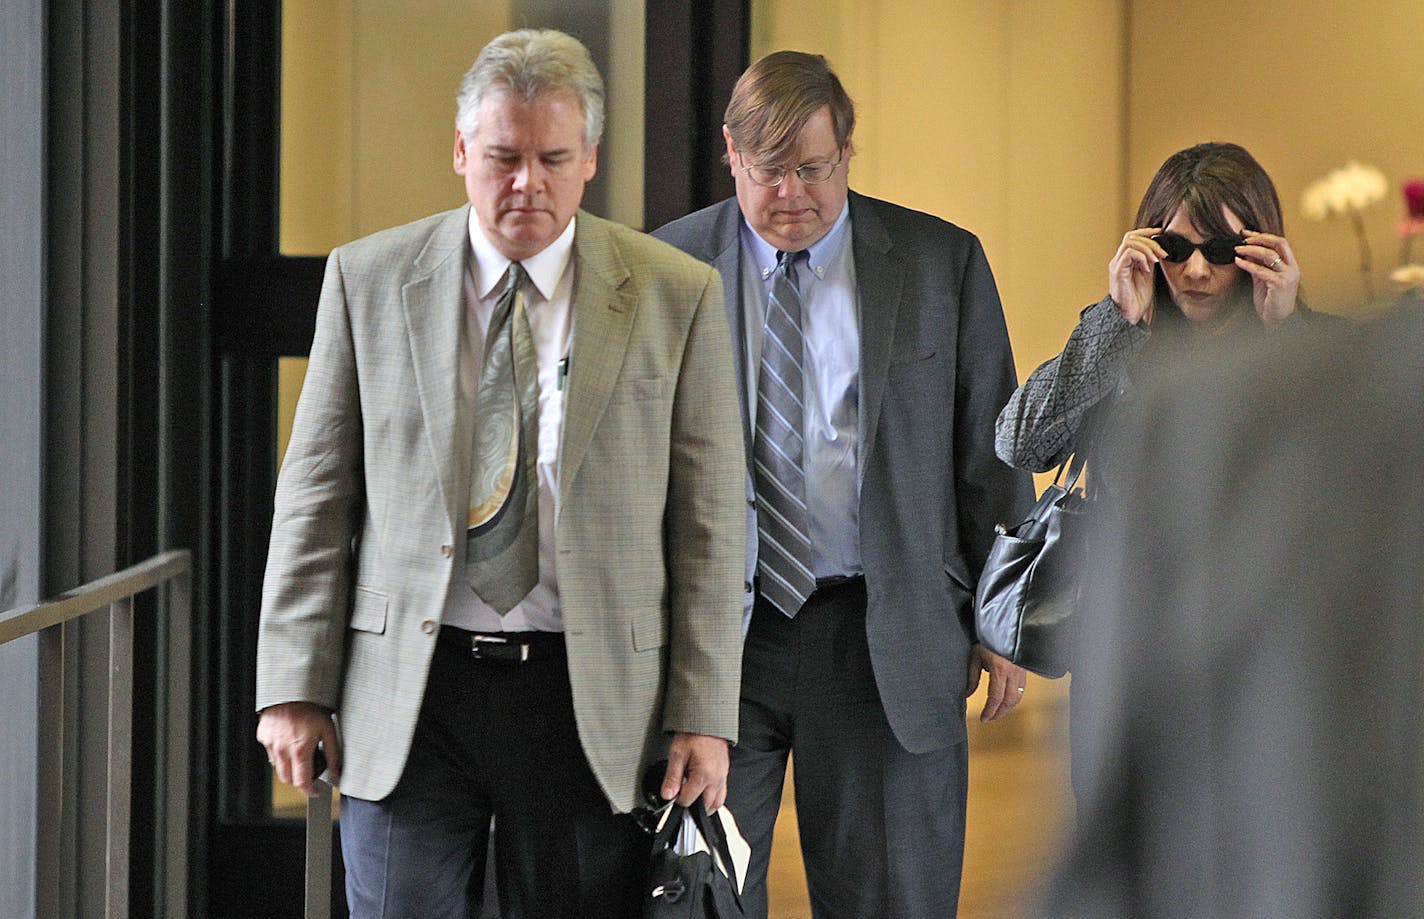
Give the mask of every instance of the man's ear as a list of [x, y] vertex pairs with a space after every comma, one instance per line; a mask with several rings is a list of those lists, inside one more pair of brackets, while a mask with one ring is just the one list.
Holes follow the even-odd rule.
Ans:
[[729, 130], [725, 124], [721, 127], [726, 147], [726, 157], [734, 178], [735, 178], [737, 169], [736, 162], [736, 149]]
[[469, 159], [464, 139], [461, 131], [456, 128], [454, 142], [452, 162], [454, 173], [464, 176], [469, 166]]

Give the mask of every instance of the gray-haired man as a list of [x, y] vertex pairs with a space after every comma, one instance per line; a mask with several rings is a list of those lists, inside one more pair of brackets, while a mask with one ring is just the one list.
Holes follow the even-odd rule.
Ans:
[[721, 286], [715, 271], [663, 244], [578, 210], [602, 128], [602, 83], [584, 47], [557, 31], [502, 34], [485, 48], [461, 86], [454, 161], [472, 205], [344, 245], [330, 255], [308, 374], [279, 484], [264, 598], [258, 668], [259, 731], [281, 779], [310, 790], [312, 749], [320, 741], [344, 791], [341, 833], [353, 916], [465, 917], [479, 901], [491, 816], [501, 909], [506, 916], [625, 919], [634, 914], [649, 843], [630, 817], [646, 767], [666, 755], [663, 795], [716, 808], [725, 799], [729, 741], [736, 739], [743, 553], [738, 412]]

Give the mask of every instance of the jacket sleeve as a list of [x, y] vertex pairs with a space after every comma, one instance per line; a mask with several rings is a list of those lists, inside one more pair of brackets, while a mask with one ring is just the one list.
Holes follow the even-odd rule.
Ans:
[[673, 417], [665, 537], [668, 559], [668, 600], [671, 637], [663, 718], [664, 731], [709, 734], [736, 742], [741, 668], [743, 584], [745, 549], [744, 485], [745, 465], [739, 406], [721, 282], [716, 272], [704, 266], [705, 281], [688, 336], [677, 381]]
[[1109, 296], [1081, 312], [1079, 321], [1061, 353], [1038, 367], [1015, 391], [998, 416], [995, 431], [995, 447], [998, 457], [1011, 466], [1036, 472], [1047, 471], [1062, 463], [1078, 446], [1078, 438], [1086, 413], [1119, 387], [1130, 365], [1147, 341], [1150, 333], [1145, 327], [1128, 323]]
[[354, 565], [353, 545], [364, 511], [363, 438], [355, 353], [342, 268], [342, 250], [338, 249], [328, 259], [308, 369], [274, 498], [274, 517], [263, 589], [257, 660], [257, 709], [288, 701], [310, 701], [333, 709], [338, 708]]
[[972, 593], [992, 541], [995, 525], [1015, 518], [1033, 502], [1032, 484], [1028, 476], [999, 462], [991, 447], [995, 417], [1013, 389], [1016, 377], [1011, 347], [996, 284], [983, 249], [976, 238], [966, 260], [958, 310], [959, 331], [955, 381], [954, 490], [960, 551], [969, 569], [965, 589]]

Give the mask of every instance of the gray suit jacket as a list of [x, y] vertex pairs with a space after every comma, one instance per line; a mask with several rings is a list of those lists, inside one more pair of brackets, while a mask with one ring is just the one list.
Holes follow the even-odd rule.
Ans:
[[[637, 804], [640, 772], [660, 751], [665, 731], [690, 731], [735, 739], [740, 668], [743, 470], [730, 348], [719, 278], [703, 265], [639, 233], [580, 212], [575, 235], [574, 333], [561, 453], [557, 570], [576, 713], [583, 747], [611, 803], [623, 811]], [[472, 413], [462, 401], [457, 380], [469, 209], [465, 207], [373, 235], [334, 250], [329, 259], [308, 372], [279, 481], [263, 600], [258, 660], [258, 707], [302, 699], [337, 709], [344, 750], [342, 792], [369, 800], [385, 797], [401, 775], [413, 733], [468, 504]]]
[[[867, 637], [881, 700], [898, 741], [911, 753], [943, 748], [964, 740], [964, 690], [973, 635], [972, 594], [996, 524], [1014, 520], [1033, 496], [1029, 477], [1002, 464], [993, 453], [994, 420], [1017, 383], [997, 289], [980, 243], [971, 233], [934, 217], [851, 192], [849, 200], [861, 324], [860, 431], [860, 545], [868, 590]], [[714, 265], [722, 276], [738, 369], [737, 384], [745, 389], [740, 235], [742, 220], [736, 199], [730, 199], [660, 228], [654, 235]], [[743, 392], [743, 438], [749, 462], [752, 435]]]

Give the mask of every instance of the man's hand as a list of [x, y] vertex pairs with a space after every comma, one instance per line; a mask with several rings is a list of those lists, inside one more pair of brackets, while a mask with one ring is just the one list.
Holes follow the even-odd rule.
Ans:
[[700, 796], [708, 813], [712, 813], [725, 803], [729, 762], [728, 742], [724, 738], [708, 735], [688, 733], [678, 733], [673, 736], [669, 747], [668, 766], [660, 790], [661, 797], [665, 800], [676, 798], [678, 805], [687, 806]]
[[319, 743], [326, 759], [328, 770], [333, 777], [339, 776], [341, 767], [341, 749], [331, 711], [321, 706], [307, 702], [289, 702], [268, 707], [261, 712], [256, 738], [266, 748], [269, 761], [275, 768], [278, 780], [302, 790], [308, 797], [317, 795], [315, 783], [317, 776], [313, 774], [313, 759]]
[[1027, 679], [1027, 671], [979, 644], [975, 644], [972, 649], [965, 697], [970, 696], [978, 687], [982, 670], [990, 674], [985, 705], [980, 717], [981, 722], [989, 723], [1007, 715], [1018, 705], [1024, 693]]

